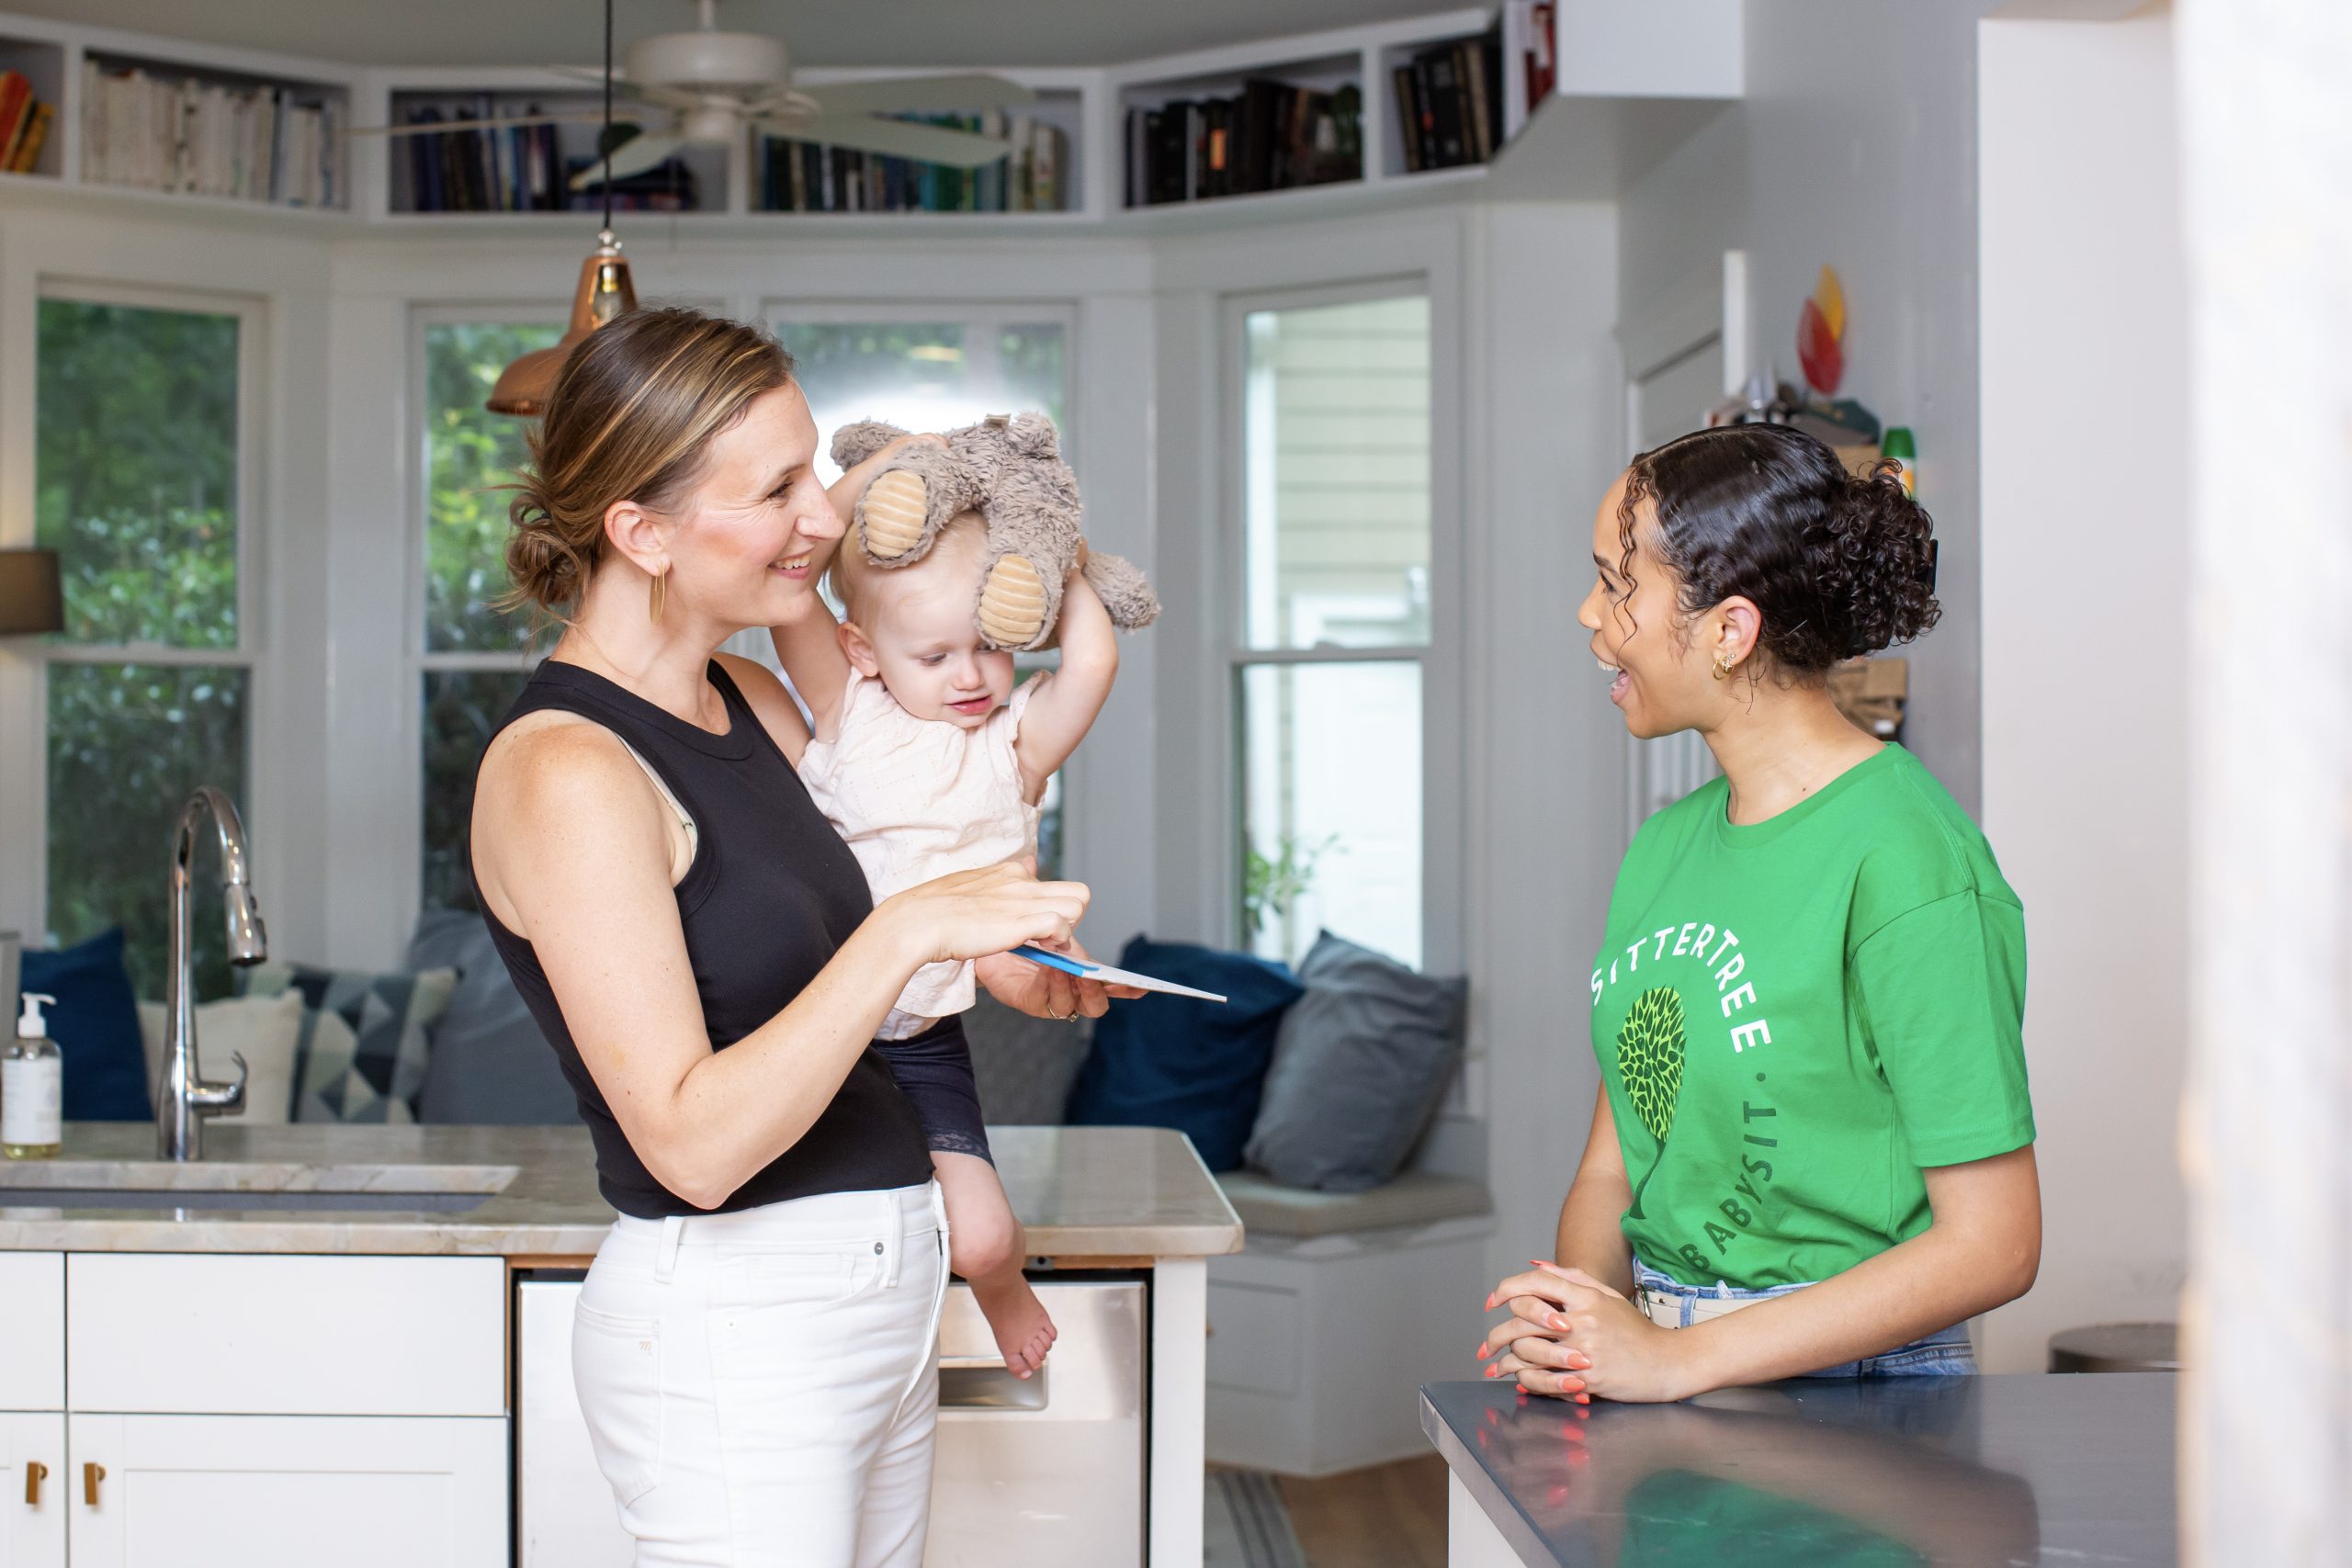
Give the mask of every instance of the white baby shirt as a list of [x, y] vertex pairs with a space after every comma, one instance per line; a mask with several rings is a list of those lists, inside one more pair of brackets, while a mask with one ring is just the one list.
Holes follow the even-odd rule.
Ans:
[[[1026, 798], [1014, 746], [1022, 714], [1051, 673], [1039, 673], [1018, 687], [1008, 703], [977, 729], [912, 716], [876, 681], [852, 670], [842, 697], [837, 738], [831, 741], [812, 740], [805, 749], [799, 773], [808, 794], [859, 859], [876, 903], [906, 888], [954, 873], [989, 865], [1035, 851], [1039, 811]], [[967, 1010], [976, 999], [970, 962], [927, 964], [912, 976], [882, 1030], [883, 1038], [904, 1038], [936, 1020]]]

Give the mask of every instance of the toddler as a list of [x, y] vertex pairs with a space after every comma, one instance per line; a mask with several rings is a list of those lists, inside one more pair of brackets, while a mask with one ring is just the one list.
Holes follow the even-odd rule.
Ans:
[[[985, 647], [974, 624], [986, 537], [982, 518], [969, 512], [952, 520], [919, 563], [884, 570], [866, 562], [851, 536], [837, 547], [831, 578], [847, 613], [839, 626], [820, 604], [801, 622], [772, 628], [777, 653], [811, 716], [813, 736], [799, 766], [808, 794], [857, 855], [877, 900], [940, 876], [1035, 852], [1039, 803], [1046, 784], [1087, 733], [1112, 688], [1119, 659], [1114, 630], [1100, 598], [1075, 569], [1067, 581], [1058, 624], [1061, 667], [1014, 688], [1013, 655]], [[928, 964], [911, 978], [878, 1032], [877, 1043], [924, 1124], [949, 1220], [951, 1269], [968, 1281], [1011, 1371], [1025, 1379], [1042, 1365], [1056, 1331], [1023, 1274], [1024, 1239], [991, 1162], [960, 1017], [976, 1000], [971, 963]], [[844, 518], [886, 452], [857, 465], [831, 492]]]

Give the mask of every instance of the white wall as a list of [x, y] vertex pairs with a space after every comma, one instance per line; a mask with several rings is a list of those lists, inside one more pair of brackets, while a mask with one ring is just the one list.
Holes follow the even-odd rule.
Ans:
[[1488, 1269], [1496, 1280], [1552, 1251], [1561, 1203], [1583, 1145], [1598, 1080], [1586, 998], [1573, 980], [1600, 943], [1623, 840], [1625, 737], [1574, 617], [1589, 582], [1589, 519], [1623, 458], [1623, 373], [1613, 338], [1618, 216], [1611, 204], [1498, 205], [1477, 215], [1471, 231], [1470, 275], [1478, 280], [1464, 379], [1470, 514], [1480, 520], [1467, 554], [1470, 793], [1465, 800], [1469, 889], [1466, 906], [1476, 1066], [1471, 1087], [1484, 1102], [1498, 1223]]
[[1913, 690], [1905, 740], [1968, 810], [1978, 807], [1978, 405], [1976, 352], [1974, 22], [1994, 0], [1747, 0], [1744, 98], [1629, 187], [1621, 205], [1620, 303], [1631, 321], [1696, 276], [1713, 277], [1723, 250], [1744, 249], [1749, 257], [1749, 364], [1800, 381], [1794, 344], [1800, 310], [1825, 263], [1838, 267], [1848, 300], [1847, 371], [1838, 394], [1857, 398], [1888, 424], [1909, 424], [1919, 442], [1920, 498], [1937, 519], [1943, 625], [1909, 649]]
[[1984, 825], [2027, 911], [2030, 959], [2027, 1033], [2045, 1207], [2044, 1264], [2035, 1291], [1986, 1322], [1987, 1365], [1996, 1370], [2039, 1369], [2050, 1332], [2074, 1324], [2174, 1317], [2185, 1264], [2183, 1188], [2173, 1140], [2188, 1032], [2188, 535], [2187, 297], [2179, 228], [2170, 17], [2164, 11], [2120, 23], [1989, 20], [1982, 25], [1984, 521]]

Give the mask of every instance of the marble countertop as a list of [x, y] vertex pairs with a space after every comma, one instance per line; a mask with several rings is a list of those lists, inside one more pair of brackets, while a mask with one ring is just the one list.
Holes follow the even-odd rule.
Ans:
[[[383, 1254], [583, 1258], [593, 1255], [614, 1214], [599, 1195], [585, 1128], [313, 1125], [243, 1127], [224, 1119], [206, 1128], [205, 1159], [181, 1166], [153, 1160], [154, 1129], [143, 1123], [70, 1123], [61, 1158], [0, 1165], [0, 1250]], [[1186, 1139], [1163, 1128], [992, 1127], [989, 1134], [1001, 1172], [1033, 1256], [1112, 1258], [1199, 1257], [1239, 1251], [1243, 1226]], [[143, 1195], [134, 1206], [110, 1207], [96, 1193], [186, 1193], [185, 1205]], [[303, 1193], [300, 1208], [272, 1206], [271, 1194]]]
[[1577, 1404], [1521, 1396], [1510, 1382], [1437, 1382], [1421, 1388], [1421, 1424], [1453, 1473], [1521, 1561], [1536, 1568], [1641, 1563], [1657, 1568], [1729, 1562], [1796, 1565], [2079, 1562], [2120, 1565], [2176, 1563], [2175, 1377], [2170, 1373], [1799, 1381], [1720, 1392], [1672, 1405]]

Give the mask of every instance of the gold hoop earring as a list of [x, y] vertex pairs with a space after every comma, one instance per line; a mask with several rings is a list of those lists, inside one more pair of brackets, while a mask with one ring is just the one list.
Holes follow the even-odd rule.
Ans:
[[1713, 679], [1719, 682], [1726, 680], [1732, 672], [1733, 666], [1729, 661], [1719, 655], [1713, 663]]
[[658, 626], [662, 623], [666, 606], [666, 584], [668, 574], [667, 570], [652, 577], [650, 593], [649, 606], [650, 617], [652, 624]]

